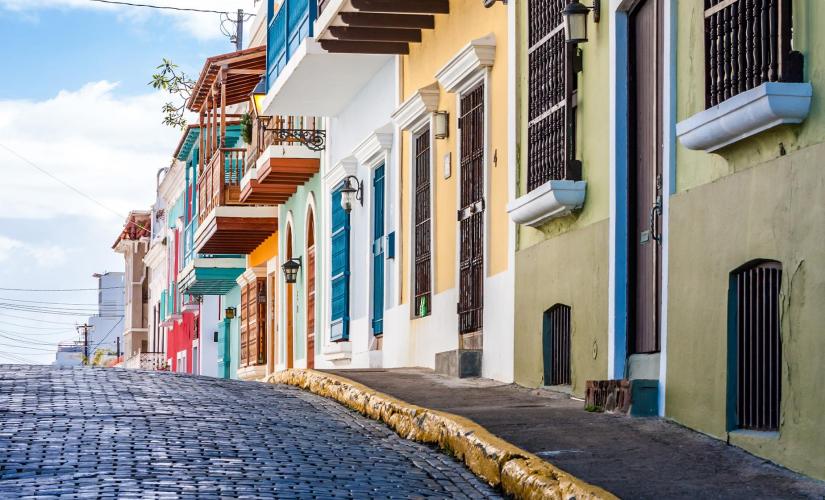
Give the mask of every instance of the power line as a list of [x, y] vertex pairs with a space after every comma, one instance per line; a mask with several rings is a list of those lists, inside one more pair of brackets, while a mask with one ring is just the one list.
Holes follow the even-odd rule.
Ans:
[[49, 342], [45, 342], [29, 339], [11, 336], [0, 333], [0, 338], [2, 338], [16, 342], [30, 343], [33, 345], [39, 345], [54, 346], [56, 347], [59, 343], [65, 340]]
[[[204, 13], [225, 14], [231, 14], [227, 11], [223, 11], [189, 8], [143, 4], [121, 1], [107, 0], [91, 0], [89, 1], [110, 4], [137, 7], [143, 7], [161, 10], [168, 10], [183, 11]], [[254, 14], [246, 14], [246, 16], [253, 17], [256, 15]]]
[[4, 297], [0, 297], [0, 301], [8, 301], [38, 304], [70, 305], [91, 306], [118, 307], [119, 303], [106, 302], [102, 303], [97, 302], [95, 303], [71, 303], [67, 302], [47, 301], [40, 301], [21, 299], [10, 298]]
[[0, 312], [0, 316], [8, 317], [13, 318], [31, 321], [34, 321], [38, 323], [45, 323], [63, 325], [69, 325], [76, 326], [76, 322], [63, 322], [43, 320], [42, 319], [16, 315]]
[[121, 324], [123, 318], [120, 319], [107, 333], [95, 346], [91, 348], [92, 352], [104, 342], [119, 324]]
[[87, 291], [93, 291], [115, 289], [121, 289], [124, 287], [120, 286], [114, 287], [86, 288], [76, 288], [54, 289], [13, 288], [4, 288], [0, 287], [0, 291], [11, 291], [34, 292], [64, 292]]
[[[63, 180], [53, 174], [4, 144], [0, 143], [0, 147], [1, 147], [27, 164], [60, 183], [77, 194], [85, 198], [95, 204], [116, 215], [121, 218], [124, 216], [116, 210], [108, 206]], [[133, 224], [140, 229], [147, 231], [149, 231], [149, 229], [133, 221], [127, 220], [126, 225]], [[104, 1], [102, 0], [91, 0], [94, 1]]]
[[34, 347], [30, 347], [12, 344], [0, 343], [0, 346], [10, 347], [18, 349], [25, 349], [37, 351], [42, 352], [49, 352], [54, 353], [57, 349], [57, 345], [54, 346], [54, 349], [45, 349]]
[[34, 361], [26, 358], [17, 354], [8, 353], [4, 353], [0, 352], [0, 356], [10, 360], [25, 364], [38, 364]]

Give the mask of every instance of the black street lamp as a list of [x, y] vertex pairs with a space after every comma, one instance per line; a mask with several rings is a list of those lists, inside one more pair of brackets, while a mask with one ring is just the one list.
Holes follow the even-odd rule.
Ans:
[[594, 10], [594, 22], [598, 23], [600, 19], [600, 0], [594, 0], [592, 7], [588, 7], [580, 3], [579, 0], [574, 0], [565, 6], [561, 13], [564, 19], [565, 41], [570, 44], [574, 44], [583, 43], [588, 41], [587, 30], [587, 17], [590, 10]]
[[299, 270], [301, 266], [301, 259], [302, 258], [298, 257], [287, 260], [282, 266], [282, 269], [284, 273], [285, 283], [290, 284], [295, 284], [297, 281], [297, 275]]

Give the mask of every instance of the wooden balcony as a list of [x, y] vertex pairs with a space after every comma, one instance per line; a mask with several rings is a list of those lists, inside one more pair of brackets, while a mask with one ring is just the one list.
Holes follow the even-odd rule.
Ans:
[[325, 133], [320, 127], [320, 120], [312, 117], [287, 117], [277, 116], [271, 118], [256, 120], [252, 143], [247, 156], [247, 163], [249, 167], [242, 178], [240, 201], [245, 203], [268, 204], [280, 204], [286, 202], [296, 191], [298, 187], [307, 181], [319, 171], [321, 152], [325, 146]]
[[244, 172], [246, 148], [218, 148], [198, 178], [198, 214], [199, 226], [195, 236], [195, 252], [210, 254], [248, 254], [273, 233], [277, 230], [277, 212], [274, 206], [254, 206], [244, 205], [240, 199], [240, 182]]

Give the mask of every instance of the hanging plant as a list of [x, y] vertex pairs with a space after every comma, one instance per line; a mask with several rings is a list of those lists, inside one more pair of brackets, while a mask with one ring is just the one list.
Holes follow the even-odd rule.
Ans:
[[245, 112], [242, 116], [240, 121], [241, 129], [241, 136], [243, 140], [246, 144], [251, 144], [252, 140], [252, 118], [249, 113]]

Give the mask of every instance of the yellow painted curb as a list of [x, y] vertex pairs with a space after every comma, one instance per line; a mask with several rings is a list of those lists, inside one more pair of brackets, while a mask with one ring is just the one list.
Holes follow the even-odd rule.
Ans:
[[368, 417], [383, 422], [404, 438], [438, 446], [464, 462], [470, 470], [494, 487], [500, 487], [506, 494], [525, 499], [583, 500], [588, 499], [616, 499], [614, 495], [577, 478], [534, 455], [503, 440], [467, 418], [410, 404], [340, 376], [306, 369], [289, 369], [268, 376], [264, 382], [291, 385], [334, 400]]

